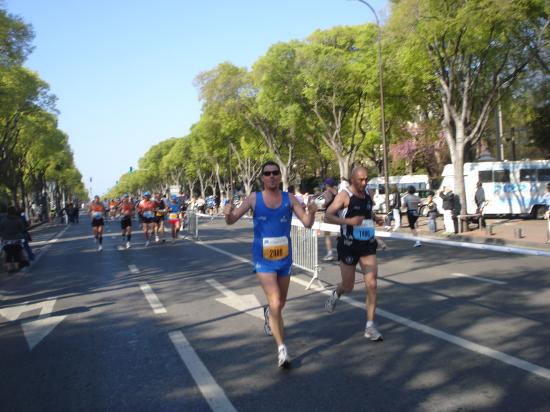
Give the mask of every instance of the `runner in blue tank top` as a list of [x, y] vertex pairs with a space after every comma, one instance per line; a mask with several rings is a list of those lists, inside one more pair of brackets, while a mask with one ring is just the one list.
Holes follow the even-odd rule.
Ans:
[[262, 192], [253, 193], [245, 199], [240, 207], [234, 210], [231, 203], [225, 205], [224, 212], [226, 223], [230, 225], [234, 223], [250, 210], [254, 212], [254, 228], [253, 255], [256, 272], [268, 302], [264, 307], [264, 333], [273, 336], [278, 347], [278, 366], [286, 368], [290, 366], [289, 356], [284, 341], [282, 309], [285, 305], [290, 281], [290, 275], [292, 263], [292, 249], [290, 235], [292, 212], [308, 228], [312, 226], [315, 218], [316, 205], [312, 202], [307, 208], [307, 213], [293, 195], [279, 189], [281, 180], [280, 169], [277, 163], [270, 161], [262, 165], [262, 173], [260, 177], [264, 188]]

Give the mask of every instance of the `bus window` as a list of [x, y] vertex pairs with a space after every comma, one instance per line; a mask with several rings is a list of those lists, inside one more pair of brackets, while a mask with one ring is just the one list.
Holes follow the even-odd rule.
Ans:
[[492, 171], [488, 170], [489, 171], [479, 171], [478, 174], [478, 180], [483, 183], [488, 183], [493, 182], [493, 180]]
[[537, 169], [520, 169], [520, 181], [529, 181], [529, 182], [538, 180], [537, 179]]
[[510, 174], [509, 170], [494, 170], [493, 172], [494, 182], [501, 183], [509, 183], [510, 181]]
[[546, 168], [547, 169], [538, 169], [538, 180], [542, 182], [550, 182], [550, 169]]

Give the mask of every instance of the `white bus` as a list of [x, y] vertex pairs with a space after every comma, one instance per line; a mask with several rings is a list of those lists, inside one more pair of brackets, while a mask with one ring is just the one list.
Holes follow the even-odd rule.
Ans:
[[[417, 191], [430, 189], [428, 175], [404, 175], [402, 176], [390, 176], [388, 182], [390, 187], [397, 186], [397, 189], [400, 194], [407, 192], [409, 186], [414, 186]], [[373, 200], [374, 205], [373, 209], [380, 213], [385, 213], [385, 181], [384, 177], [376, 177], [368, 180], [367, 188]]]
[[[550, 160], [525, 160], [521, 161], [505, 161], [464, 163], [464, 179], [467, 207], [462, 207], [462, 213], [474, 214], [476, 210], [474, 198], [476, 190], [476, 183], [481, 180], [487, 202], [483, 214], [488, 215], [523, 215], [530, 214], [536, 217], [542, 216], [546, 208], [542, 199], [546, 191], [546, 186], [550, 181]], [[454, 169], [452, 164], [447, 164], [442, 173], [443, 178], [440, 190], [447, 186], [455, 190], [454, 179]], [[437, 195], [438, 207], [441, 211], [441, 202]]]

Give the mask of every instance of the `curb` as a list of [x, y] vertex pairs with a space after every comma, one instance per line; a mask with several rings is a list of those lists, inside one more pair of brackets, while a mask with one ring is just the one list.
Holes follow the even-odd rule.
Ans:
[[376, 236], [382, 238], [391, 238], [414, 241], [418, 240], [422, 242], [437, 244], [448, 246], [454, 246], [482, 250], [489, 250], [498, 252], [522, 254], [526, 255], [545, 256], [550, 257], [550, 250], [546, 250], [538, 248], [520, 247], [511, 244], [507, 241], [501, 238], [492, 238], [490, 243], [482, 243], [471, 240], [464, 240], [460, 239], [461, 235], [450, 235], [451, 240], [439, 239], [439, 238], [423, 236], [421, 235], [417, 237], [410, 235], [392, 232], [380, 231], [376, 231]]

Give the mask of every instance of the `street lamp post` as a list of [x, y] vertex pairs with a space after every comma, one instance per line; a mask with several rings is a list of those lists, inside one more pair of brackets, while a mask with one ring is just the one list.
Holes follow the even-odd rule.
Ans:
[[385, 208], [387, 214], [389, 211], [389, 184], [388, 161], [388, 155], [387, 140], [385, 130], [385, 118], [384, 101], [383, 78], [383, 66], [381, 40], [381, 28], [378, 16], [374, 9], [367, 1], [361, 0], [356, 0], [367, 6], [372, 12], [375, 18], [378, 29], [378, 36], [377, 40], [378, 48], [378, 57], [379, 79], [380, 96], [381, 116], [381, 129], [383, 152], [383, 166], [385, 193]]

